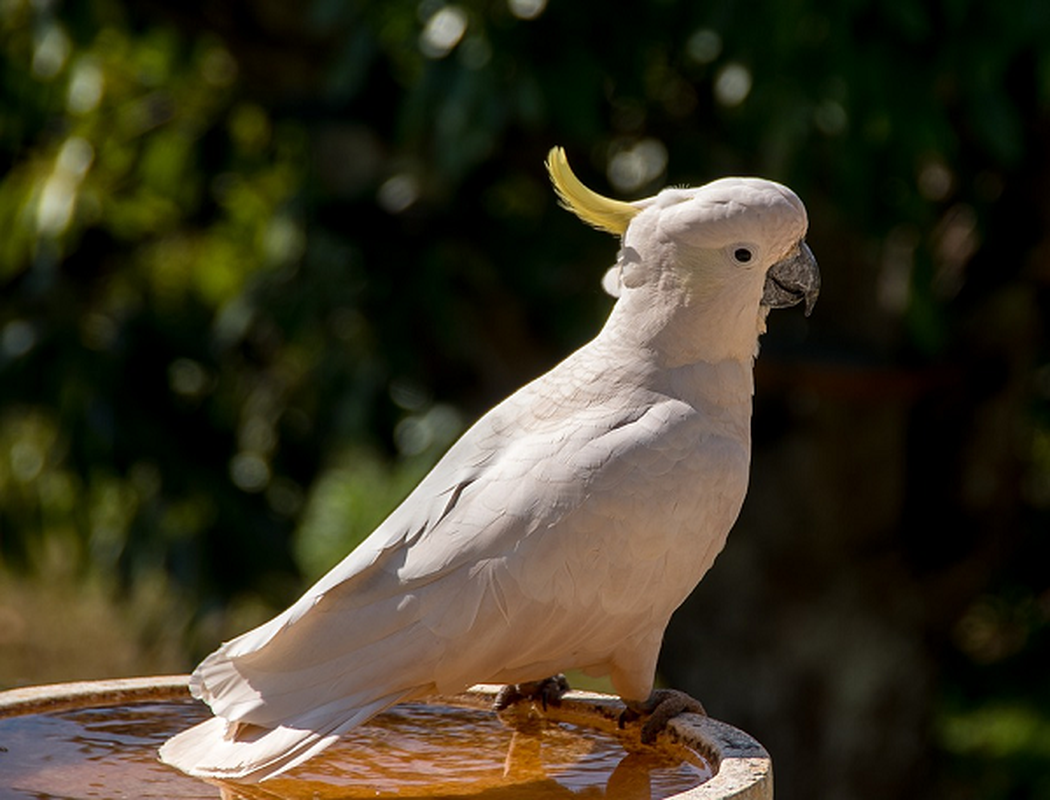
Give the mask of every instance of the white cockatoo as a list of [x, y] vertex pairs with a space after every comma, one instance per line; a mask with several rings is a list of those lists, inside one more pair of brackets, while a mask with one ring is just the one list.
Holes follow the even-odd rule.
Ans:
[[800, 198], [781, 184], [754, 178], [725, 178], [697, 188], [669, 188], [636, 203], [607, 199], [585, 188], [571, 171], [563, 150], [554, 148], [546, 164], [562, 204], [589, 224], [622, 237], [618, 258], [603, 284], [618, 299], [597, 338], [490, 410], [460, 438], [415, 489], [366, 540], [279, 616], [221, 646], [198, 666], [190, 680], [191, 693], [208, 704], [216, 716], [170, 739], [160, 750], [161, 759], [193, 775], [249, 781], [265, 780], [301, 763], [394, 703], [460, 691], [479, 682], [525, 685], [573, 668], [608, 677], [635, 716], [651, 713], [664, 699], [652, 690], [658, 653], [668, 618], [710, 568], [739, 512], [748, 483], [754, 359], [769, 309], [805, 302], [807, 313], [817, 297], [820, 273], [806, 243], [807, 215]]

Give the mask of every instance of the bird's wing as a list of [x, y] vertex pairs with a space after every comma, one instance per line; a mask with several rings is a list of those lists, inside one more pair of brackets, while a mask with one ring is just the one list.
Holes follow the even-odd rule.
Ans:
[[[222, 646], [199, 665], [190, 687], [223, 718], [263, 725], [279, 724], [319, 705], [314, 686], [324, 686], [324, 695], [346, 702], [348, 709], [374, 699], [378, 685], [386, 695], [397, 688], [407, 691], [426, 683], [446, 644], [473, 625], [482, 596], [471, 590], [471, 569], [488, 559], [511, 555], [536, 528], [548, 528], [585, 493], [586, 474], [567, 474], [565, 452], [584, 440], [598, 438], [607, 422], [600, 407], [578, 409], [568, 426], [558, 413], [544, 414], [544, 403], [516, 395], [492, 411], [469, 430], [378, 529], [280, 616]], [[403, 654], [416, 650], [427, 654], [402, 667]], [[456, 572], [457, 580], [444, 581]]]

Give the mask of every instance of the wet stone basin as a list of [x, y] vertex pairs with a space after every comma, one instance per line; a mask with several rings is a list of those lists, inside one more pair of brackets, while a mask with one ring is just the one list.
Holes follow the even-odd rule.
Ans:
[[[126, 685], [125, 690], [90, 692], [94, 684], [66, 684], [75, 690], [63, 696], [60, 687], [44, 687], [0, 693], [0, 798], [294, 798], [477, 798], [485, 800], [546, 800], [552, 798], [619, 798], [634, 800], [710, 796], [697, 790], [714, 776], [718, 759], [670, 738], [659, 747], [642, 747], [634, 734], [617, 731], [607, 702], [570, 701], [561, 720], [544, 719], [534, 714], [517, 713], [501, 719], [487, 708], [492, 694], [482, 689], [437, 702], [399, 705], [354, 731], [319, 756], [281, 776], [257, 785], [204, 781], [187, 776], [157, 760], [157, 749], [166, 738], [209, 716], [206, 707], [188, 698], [181, 678], [98, 683]], [[758, 797], [763, 794], [718, 794], [719, 797]]]

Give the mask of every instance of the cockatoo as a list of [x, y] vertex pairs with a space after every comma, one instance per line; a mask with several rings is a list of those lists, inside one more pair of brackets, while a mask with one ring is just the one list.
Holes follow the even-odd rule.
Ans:
[[649, 714], [662, 700], [652, 689], [658, 653], [668, 619], [711, 566], [741, 508], [748, 482], [753, 364], [769, 310], [804, 302], [808, 314], [819, 292], [819, 272], [806, 242], [807, 214], [796, 193], [777, 183], [755, 178], [724, 178], [696, 188], [668, 188], [635, 203], [608, 199], [586, 188], [574, 175], [561, 148], [552, 149], [546, 165], [561, 203], [585, 222], [622, 237], [618, 258], [602, 283], [616, 299], [606, 324], [591, 342], [487, 412], [456, 442], [417, 487], [366, 540], [278, 617], [224, 644], [200, 664], [190, 678], [191, 693], [208, 704], [215, 716], [165, 742], [160, 758], [192, 775], [247, 781], [268, 779], [302, 763], [394, 703], [461, 691], [480, 682], [525, 686], [569, 669], [607, 676], [634, 715]]

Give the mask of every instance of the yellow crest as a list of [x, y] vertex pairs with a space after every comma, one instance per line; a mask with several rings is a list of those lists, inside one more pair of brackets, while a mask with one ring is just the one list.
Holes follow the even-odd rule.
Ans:
[[583, 221], [599, 229], [621, 236], [626, 230], [631, 219], [641, 210], [630, 203], [605, 197], [584, 186], [571, 170], [564, 149], [560, 147], [555, 147], [550, 150], [546, 164], [551, 179], [562, 206], [571, 211]]

